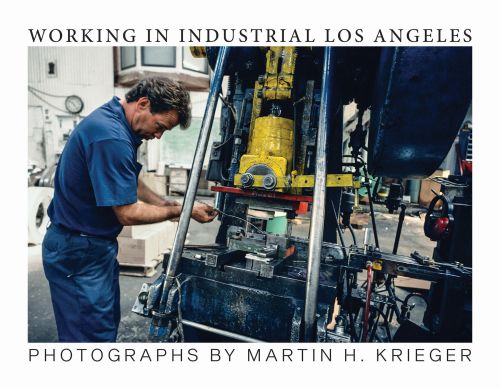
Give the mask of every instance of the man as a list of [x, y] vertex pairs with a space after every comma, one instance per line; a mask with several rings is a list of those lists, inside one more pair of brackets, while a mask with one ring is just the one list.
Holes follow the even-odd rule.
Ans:
[[[126, 94], [125, 100], [120, 100], [116, 97], [93, 112], [78, 125], [70, 136], [59, 161], [56, 173], [54, 197], [48, 211], [51, 222], [43, 242], [42, 254], [45, 274], [49, 282], [55, 317], [60, 342], [88, 342], [115, 341], [120, 317], [119, 267], [116, 259], [118, 247], [116, 238], [123, 226], [152, 223], [178, 218], [182, 207], [176, 202], [165, 200], [152, 191], [137, 178], [142, 167], [137, 161], [137, 149], [144, 139], [160, 138], [165, 131], [169, 131], [179, 124], [183, 129], [188, 127], [191, 115], [189, 94], [177, 83], [167, 79], [152, 78], [141, 81]], [[193, 206], [192, 218], [201, 223], [213, 221], [217, 213], [209, 206], [203, 204]]]

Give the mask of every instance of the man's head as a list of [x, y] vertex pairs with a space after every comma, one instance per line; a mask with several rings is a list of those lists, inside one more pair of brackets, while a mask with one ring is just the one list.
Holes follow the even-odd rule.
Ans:
[[188, 127], [191, 119], [191, 107], [189, 93], [178, 83], [166, 78], [145, 78], [138, 83], [125, 95], [126, 101], [126, 115], [131, 125], [133, 131], [145, 139], [160, 138], [165, 130], [170, 130], [178, 124], [184, 129]]

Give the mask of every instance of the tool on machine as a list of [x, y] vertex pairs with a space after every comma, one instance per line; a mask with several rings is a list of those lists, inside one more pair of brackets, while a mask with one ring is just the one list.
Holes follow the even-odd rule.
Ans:
[[[453, 209], [430, 210], [427, 223], [432, 238], [439, 238], [433, 261], [416, 254], [409, 256], [397, 254], [406, 208], [399, 183], [391, 187], [387, 205], [393, 212], [401, 208], [397, 231], [392, 252], [381, 250], [368, 175], [400, 178], [428, 176], [436, 169], [450, 148], [470, 103], [471, 59], [470, 48], [404, 48], [208, 47], [197, 52], [206, 55], [214, 73], [183, 207], [171, 254], [165, 255], [161, 277], [141, 289], [133, 311], [151, 319], [150, 334], [153, 341], [187, 341], [358, 342], [466, 340], [470, 338], [471, 264], [460, 259], [458, 240], [468, 234], [461, 221], [470, 209], [461, 205], [469, 199], [465, 188], [460, 195], [457, 182], [442, 183], [447, 196], [453, 198]], [[218, 99], [222, 101], [220, 139], [211, 146], [206, 178], [217, 183], [215, 205], [221, 226], [212, 246], [185, 246], [184, 243], [216, 105]], [[425, 298], [426, 308], [423, 324], [414, 320], [412, 299], [420, 296], [400, 297], [393, 284], [396, 276], [407, 276], [432, 281], [432, 294]], [[362, 186], [367, 188], [372, 226], [366, 232], [364, 244], [358, 247], [349, 219], [357, 206], [357, 192]], [[354, 101], [358, 109], [357, 125], [350, 137], [350, 154], [344, 154], [342, 107]], [[311, 225], [307, 240], [292, 235], [291, 220], [310, 211]], [[354, 243], [347, 247], [343, 234], [348, 228]], [[221, 86], [224, 75], [228, 78], [228, 90], [222, 95]], [[365, 271], [367, 282], [358, 286], [358, 275]], [[434, 90], [440, 90], [440, 106], [433, 101]], [[369, 128], [362, 124], [369, 111]], [[455, 222], [444, 226], [444, 217]], [[440, 114], [446, 106], [448, 115]], [[368, 237], [373, 232], [374, 244]]]

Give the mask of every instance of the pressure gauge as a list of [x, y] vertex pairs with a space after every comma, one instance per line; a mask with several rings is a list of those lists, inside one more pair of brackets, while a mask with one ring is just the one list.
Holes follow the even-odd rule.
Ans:
[[84, 107], [84, 103], [80, 97], [75, 95], [71, 95], [66, 98], [65, 102], [65, 106], [67, 111], [73, 114], [78, 114], [82, 111]]

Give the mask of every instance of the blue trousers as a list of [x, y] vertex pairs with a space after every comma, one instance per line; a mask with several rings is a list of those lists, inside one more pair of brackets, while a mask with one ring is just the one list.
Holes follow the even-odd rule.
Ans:
[[117, 239], [106, 239], [86, 236], [52, 225], [47, 230], [43, 243], [42, 251], [44, 271], [50, 287], [51, 297], [60, 342], [115, 342], [120, 319], [119, 265], [116, 258], [118, 249]]

